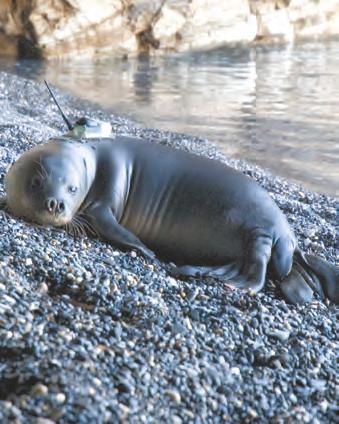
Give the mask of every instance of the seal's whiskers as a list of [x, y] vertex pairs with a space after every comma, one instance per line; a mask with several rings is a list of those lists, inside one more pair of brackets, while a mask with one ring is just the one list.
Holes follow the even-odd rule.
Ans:
[[77, 218], [81, 223], [83, 227], [90, 234], [92, 234], [99, 237], [99, 235], [97, 231], [94, 227], [89, 221], [85, 214], [83, 213], [81, 213], [77, 215]]

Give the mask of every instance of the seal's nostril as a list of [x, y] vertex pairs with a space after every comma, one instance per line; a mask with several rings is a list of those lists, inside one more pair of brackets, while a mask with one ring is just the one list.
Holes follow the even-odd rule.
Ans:
[[63, 201], [59, 201], [58, 206], [58, 212], [61, 213], [65, 211], [65, 205]]
[[55, 212], [56, 206], [57, 206], [57, 202], [56, 199], [52, 198], [48, 198], [45, 203], [45, 206], [48, 211], [52, 213]]
[[57, 199], [53, 198], [48, 198], [45, 203], [45, 206], [47, 210], [51, 213], [57, 214], [61, 213], [65, 211], [65, 205], [64, 201], [60, 200], [59, 202]]

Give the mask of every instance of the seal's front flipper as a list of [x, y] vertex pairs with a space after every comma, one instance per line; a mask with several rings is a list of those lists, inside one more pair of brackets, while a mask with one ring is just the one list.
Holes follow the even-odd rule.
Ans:
[[97, 234], [113, 246], [125, 250], [130, 250], [134, 249], [146, 257], [151, 258], [155, 258], [155, 254], [140, 241], [134, 234], [124, 227], [119, 224], [113, 214], [110, 208], [99, 205], [86, 213], [91, 225]]

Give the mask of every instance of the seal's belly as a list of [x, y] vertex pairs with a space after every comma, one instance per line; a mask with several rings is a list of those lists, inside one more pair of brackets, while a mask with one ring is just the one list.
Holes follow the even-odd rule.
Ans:
[[130, 186], [126, 199], [120, 223], [136, 235], [148, 247], [160, 257], [178, 263], [199, 265], [222, 264], [244, 257], [247, 242], [252, 230], [263, 227], [271, 236], [283, 218], [282, 214], [268, 194], [253, 181], [239, 172], [218, 162], [161, 147], [149, 148], [144, 144], [145, 152], [138, 151], [134, 160]]
[[122, 224], [139, 237], [142, 242], [164, 259], [178, 263], [190, 264], [219, 265], [238, 258], [242, 256], [244, 251], [244, 242], [242, 229], [244, 222], [234, 206], [225, 199], [225, 194], [215, 187], [210, 190], [203, 190], [201, 184], [194, 184], [190, 181], [182, 182], [174, 187], [172, 180], [170, 185], [149, 197], [145, 202], [146, 196], [139, 196], [143, 190], [139, 190], [128, 206], [128, 211], [124, 216]]
[[207, 265], [221, 265], [238, 259], [242, 257], [244, 250], [244, 246], [243, 239], [240, 234], [229, 228], [222, 228], [216, 229], [206, 225], [202, 227], [200, 222], [195, 225], [196, 221], [191, 222], [183, 221], [172, 226], [170, 231], [163, 230], [158, 232], [141, 234], [140, 239], [155, 252], [160, 257], [168, 261], [172, 261], [178, 264]]

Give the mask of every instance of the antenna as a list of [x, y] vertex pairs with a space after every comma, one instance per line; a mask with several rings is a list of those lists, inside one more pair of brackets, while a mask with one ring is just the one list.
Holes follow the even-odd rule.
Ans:
[[69, 120], [64, 113], [61, 108], [58, 102], [49, 85], [45, 79], [44, 81], [50, 94], [52, 98], [59, 110], [62, 116], [62, 117], [66, 124], [69, 131], [70, 129], [70, 132], [73, 128]]

